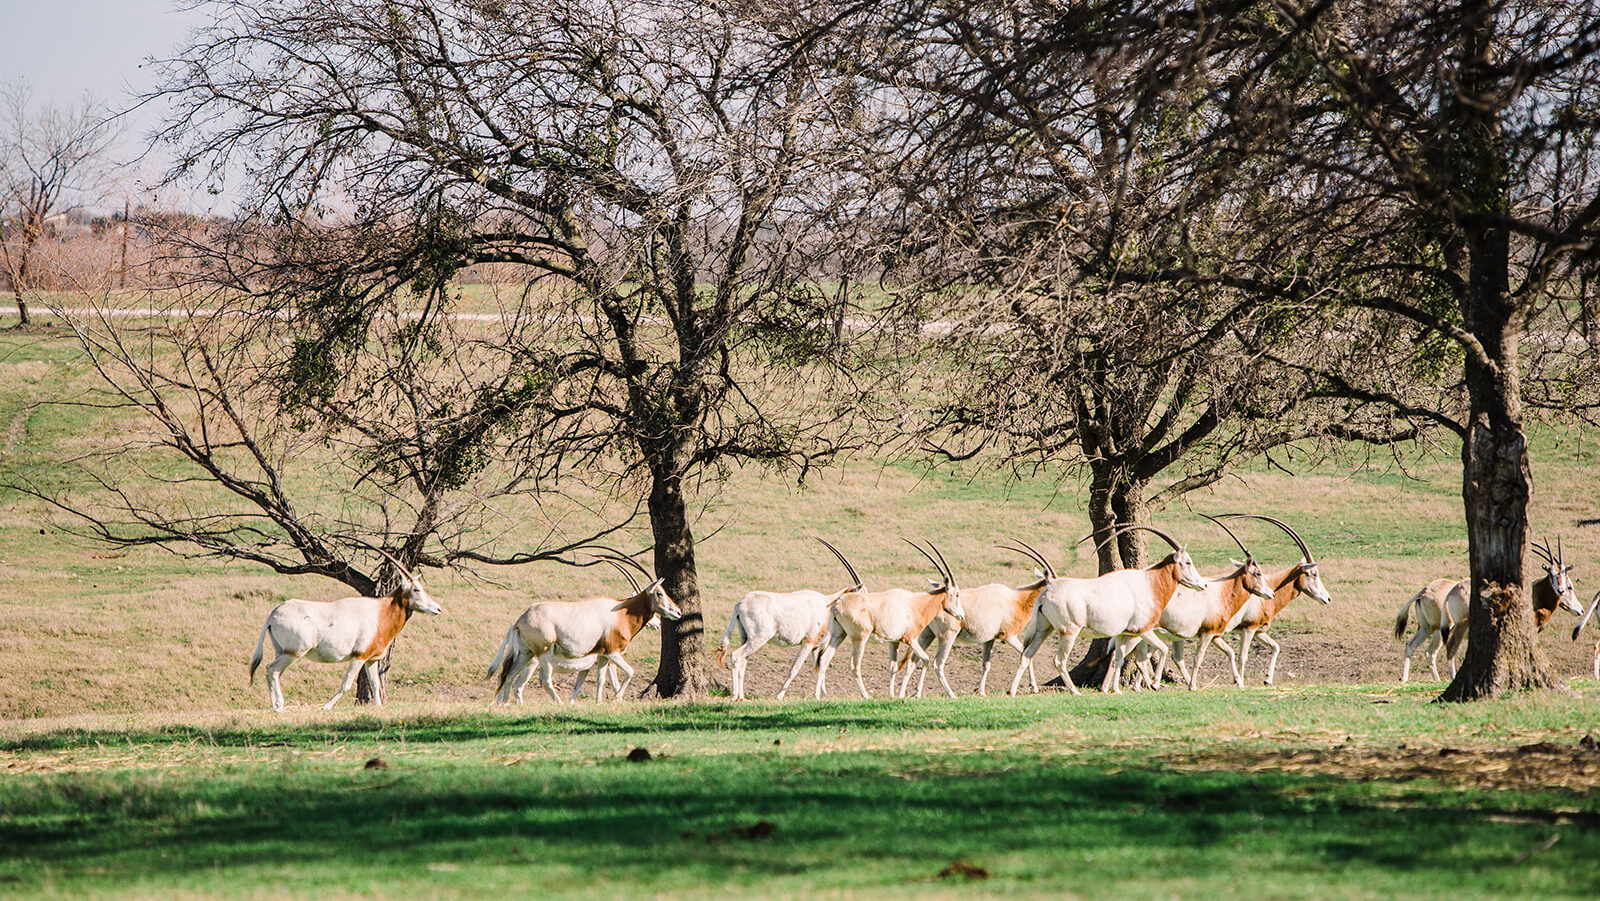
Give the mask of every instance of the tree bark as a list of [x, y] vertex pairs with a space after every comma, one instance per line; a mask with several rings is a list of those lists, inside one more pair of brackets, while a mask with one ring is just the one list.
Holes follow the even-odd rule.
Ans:
[[1473, 391], [1474, 412], [1463, 447], [1464, 487], [1472, 587], [1467, 651], [1459, 670], [1438, 700], [1466, 701], [1500, 697], [1525, 689], [1560, 689], [1537, 639], [1529, 597], [1525, 589], [1528, 510], [1532, 487], [1525, 435], [1515, 409], [1516, 389], [1497, 373], [1510, 373], [1509, 380], [1515, 382], [1515, 362], [1492, 373], [1473, 373], [1469, 364], [1469, 382], [1495, 386], [1492, 392]]
[[684, 613], [679, 620], [661, 624], [662, 651], [658, 671], [650, 686], [661, 698], [699, 699], [706, 695], [710, 685], [705, 664], [704, 643], [704, 618], [699, 595], [694, 543], [681, 476], [675, 471], [655, 473], [648, 505], [655, 545], [654, 556], [656, 576], [663, 580], [663, 588]]

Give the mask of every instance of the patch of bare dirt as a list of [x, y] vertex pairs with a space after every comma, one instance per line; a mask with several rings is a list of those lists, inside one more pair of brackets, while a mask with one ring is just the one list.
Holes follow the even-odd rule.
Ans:
[[1426, 779], [1485, 788], [1529, 790], [1545, 788], [1562, 788], [1577, 791], [1600, 790], [1600, 753], [1591, 737], [1566, 746], [1545, 742], [1509, 748], [1409, 748], [1404, 746], [1386, 750], [1353, 747], [1284, 751], [1243, 751], [1234, 749], [1165, 758], [1175, 767], [1203, 771], [1261, 772], [1265, 771], [1337, 776], [1345, 779], [1402, 781]]

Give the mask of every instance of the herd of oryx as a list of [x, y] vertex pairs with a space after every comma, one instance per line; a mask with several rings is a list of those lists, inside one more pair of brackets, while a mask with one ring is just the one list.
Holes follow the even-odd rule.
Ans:
[[[750, 592], [737, 602], [717, 650], [718, 664], [731, 667], [731, 698], [744, 700], [749, 657], [768, 644], [800, 648], [776, 697], [782, 699], [809, 659], [817, 665], [816, 698], [824, 697], [827, 671], [837, 650], [848, 640], [851, 669], [863, 697], [869, 696], [861, 670], [868, 641], [890, 643], [890, 695], [904, 697], [917, 673], [919, 697], [930, 668], [953, 697], [945, 666], [957, 642], [982, 645], [982, 671], [976, 693], [985, 696], [994, 645], [1003, 641], [1022, 655], [1008, 692], [1015, 695], [1025, 674], [1037, 692], [1032, 659], [1053, 636], [1058, 638], [1055, 663], [1070, 691], [1077, 692], [1065, 665], [1080, 635], [1115, 639], [1101, 690], [1120, 691], [1124, 662], [1135, 662], [1134, 688], [1158, 685], [1169, 659], [1190, 689], [1197, 689], [1205, 652], [1213, 643], [1226, 654], [1240, 688], [1249, 649], [1258, 638], [1273, 650], [1264, 681], [1272, 683], [1281, 646], [1264, 632], [1279, 612], [1302, 593], [1329, 604], [1313, 552], [1288, 524], [1256, 513], [1204, 517], [1228, 533], [1244, 554], [1228, 573], [1202, 578], [1185, 548], [1164, 530], [1144, 525], [1122, 526], [1112, 536], [1141, 529], [1162, 538], [1173, 550], [1148, 568], [1113, 571], [1094, 578], [1059, 577], [1044, 556], [1023, 541], [997, 545], [1032, 559], [1038, 579], [1026, 585], [960, 587], [938, 547], [910, 542], [941, 576], [925, 590], [891, 589], [871, 592], [843, 552], [823, 538], [816, 539], [842, 563], [851, 583], [839, 591]], [[552, 678], [556, 670], [579, 673], [571, 697], [576, 700], [589, 673], [595, 671], [597, 701], [609, 683], [620, 698], [635, 674], [623, 655], [640, 631], [683, 615], [661, 582], [630, 557], [603, 547], [595, 555], [626, 576], [632, 595], [532, 604], [508, 629], [486, 672], [497, 684], [497, 703], [520, 702], [536, 667], [541, 685], [560, 703]], [[280, 673], [298, 659], [349, 664], [339, 689], [324, 710], [350, 690], [364, 667], [381, 705], [377, 666], [412, 613], [441, 613], [420, 580], [381, 549], [400, 575], [396, 590], [384, 597], [354, 597], [328, 602], [287, 599], [268, 615], [250, 663], [251, 680], [271, 647], [266, 676], [271, 707], [284, 709]], [[1466, 636], [1467, 582], [1435, 579], [1405, 602], [1396, 617], [1395, 638], [1401, 638], [1414, 608], [1419, 630], [1406, 646], [1401, 681], [1408, 679], [1412, 655], [1425, 644], [1435, 679], [1441, 643], [1453, 673], [1455, 653]], [[1559, 545], [1534, 545], [1547, 571], [1532, 588], [1536, 625], [1542, 630], [1558, 606], [1580, 616], [1573, 639], [1600, 605], [1600, 592], [1586, 611], [1577, 600]], [[1242, 517], [1263, 520], [1283, 530], [1302, 551], [1299, 563], [1268, 573], [1223, 520]], [[1199, 639], [1192, 666], [1184, 658], [1189, 639]], [[1231, 632], [1240, 635], [1237, 655], [1221, 638]], [[1596, 643], [1595, 676], [1600, 679], [1600, 647]]]

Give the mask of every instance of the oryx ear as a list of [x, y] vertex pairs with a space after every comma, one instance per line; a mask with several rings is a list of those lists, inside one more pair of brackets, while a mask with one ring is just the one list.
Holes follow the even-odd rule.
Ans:
[[1560, 571], [1564, 574], [1568, 573], [1573, 567], [1573, 565], [1567, 565]]
[[941, 583], [935, 580], [929, 579], [927, 580], [931, 588], [936, 588], [940, 587]]
[[1242, 567], [1246, 564], [1243, 562], [1229, 557], [1230, 565], [1237, 567]]
[[647, 585], [641, 593], [648, 593], [658, 588], [664, 582], [664, 578], [657, 578]]

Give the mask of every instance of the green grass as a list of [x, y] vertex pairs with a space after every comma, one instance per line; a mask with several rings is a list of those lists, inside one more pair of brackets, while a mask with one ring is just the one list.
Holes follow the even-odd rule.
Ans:
[[[384, 715], [161, 719], [0, 730], [0, 766], [29, 771], [0, 781], [0, 894], [114, 897], [490, 897], [515, 892], [562, 898], [749, 895], [902, 897], [957, 894], [1100, 897], [1111, 880], [1119, 897], [1392, 897], [1593, 897], [1600, 887], [1600, 795], [1585, 787], [1534, 787], [1375, 770], [1361, 777], [1271, 765], [1277, 756], [1408, 745], [1420, 760], [1447, 746], [1470, 753], [1543, 741], [1574, 750], [1589, 708], [1577, 698], [1447, 707], [1426, 704], [1423, 690], [1323, 689], [1266, 693], [1185, 693], [947, 701], [627, 706], [532, 715], [392, 710]], [[937, 875], [958, 860], [988, 873], [979, 886]], [[646, 763], [625, 759], [634, 746], [652, 751]]]

